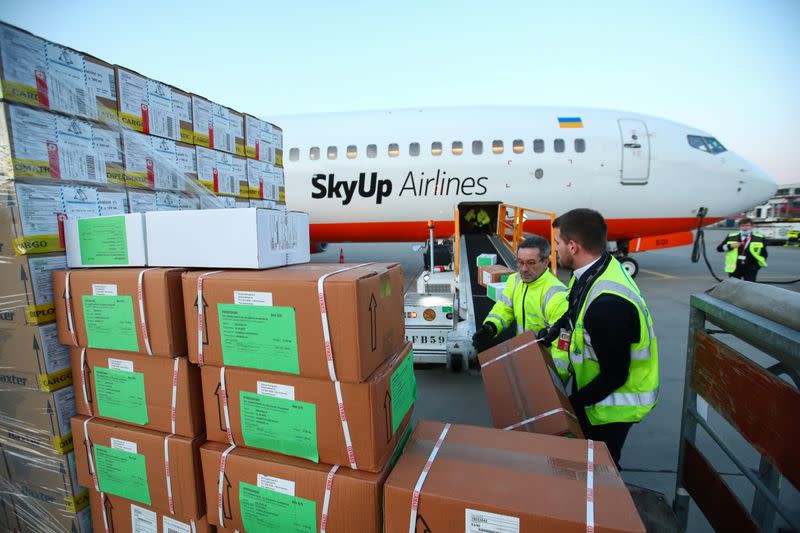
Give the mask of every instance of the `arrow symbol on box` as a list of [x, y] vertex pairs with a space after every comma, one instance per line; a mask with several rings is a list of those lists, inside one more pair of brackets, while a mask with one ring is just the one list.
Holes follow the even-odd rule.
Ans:
[[[226, 492], [226, 496], [223, 502], [223, 512], [224, 518], [228, 519], [232, 519], [231, 507], [230, 498], [230, 492], [231, 484], [226, 474], [224, 474], [224, 481], [226, 486], [225, 490]], [[227, 507], [225, 504], [227, 501]]]
[[51, 425], [52, 435], [56, 435], [56, 433], [54, 424], [53, 419], [53, 411], [52, 406], [49, 400], [48, 399], [47, 406], [47, 412], [49, 416]]
[[113, 524], [113, 506], [107, 496], [103, 495], [104, 501], [104, 511], [106, 515], [107, 521], [108, 523], [109, 533], [113, 533], [114, 529]]
[[62, 476], [62, 479], [64, 487], [65, 495], [71, 494], [70, 493], [67, 483], [66, 476], [65, 468], [64, 467], [63, 462], [59, 461], [59, 469]]
[[28, 278], [23, 265], [20, 265], [20, 278], [23, 283], [26, 300], [27, 305], [30, 305], [30, 297], [28, 287]]
[[375, 351], [377, 347], [377, 330], [376, 326], [377, 316], [377, 302], [373, 293], [371, 296], [369, 307], [371, 330], [371, 351]]
[[42, 366], [40, 358], [39, 353], [40, 348], [35, 333], [33, 336], [33, 342], [32, 347], [35, 352], [38, 370], [40, 375], [44, 373], [42, 369]]
[[[208, 305], [204, 296], [202, 300], [203, 310], [202, 314], [203, 318], [203, 345], [209, 345], [208, 337], [207, 314], [207, 309]], [[197, 308], [198, 306], [197, 296], [195, 298], [193, 306]]]
[[223, 412], [222, 401], [220, 391], [221, 387], [221, 383], [218, 384], [213, 394], [217, 397], [218, 415], [220, 430], [223, 431], [228, 431], [223, 417]]
[[423, 530], [419, 533], [431, 533], [431, 530], [427, 523], [422, 516], [423, 515], [417, 515], [417, 520], [415, 524], [415, 530], [417, 525], [421, 525]]
[[84, 357], [82, 373], [84, 371], [87, 394], [87, 400], [89, 404], [93, 404], [93, 398], [91, 380], [91, 369], [89, 365], [88, 366], [88, 362]]
[[385, 420], [386, 433], [387, 437], [387, 443], [391, 440], [392, 435], [391, 426], [391, 411], [392, 399], [390, 394], [387, 389], [385, 396], [384, 402]]

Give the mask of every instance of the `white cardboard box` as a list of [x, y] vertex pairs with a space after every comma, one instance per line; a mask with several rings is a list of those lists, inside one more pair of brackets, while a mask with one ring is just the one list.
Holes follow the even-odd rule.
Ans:
[[68, 268], [89, 267], [108, 267], [147, 266], [147, 258], [145, 244], [145, 229], [144, 216], [140, 213], [94, 217], [78, 219], [67, 219], [65, 223], [65, 233], [67, 264]]
[[148, 257], [149, 266], [176, 266], [194, 268], [270, 268], [286, 265], [291, 258], [291, 263], [306, 262], [310, 260], [308, 215], [302, 214], [290, 215], [282, 211], [254, 208], [220, 209], [151, 212], [145, 213]]

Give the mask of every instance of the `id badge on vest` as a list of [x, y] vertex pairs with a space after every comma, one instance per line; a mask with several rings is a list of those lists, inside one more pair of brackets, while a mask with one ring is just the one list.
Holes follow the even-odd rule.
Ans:
[[557, 348], [560, 350], [568, 352], [570, 345], [572, 332], [562, 328], [560, 332]]

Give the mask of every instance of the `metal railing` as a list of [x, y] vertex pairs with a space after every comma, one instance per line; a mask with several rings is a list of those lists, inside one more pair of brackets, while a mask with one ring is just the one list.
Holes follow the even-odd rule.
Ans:
[[556, 214], [552, 212], [541, 211], [505, 204], [498, 205], [497, 228], [497, 234], [501, 240], [512, 252], [516, 254], [517, 248], [524, 238], [524, 223], [529, 220], [528, 213], [549, 217], [549, 228], [551, 249], [550, 260], [551, 271], [555, 274], [557, 267], [555, 240], [555, 233], [551, 225], [556, 218]]

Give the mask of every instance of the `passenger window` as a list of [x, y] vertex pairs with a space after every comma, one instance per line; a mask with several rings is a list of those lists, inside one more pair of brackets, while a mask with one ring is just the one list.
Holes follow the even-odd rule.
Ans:
[[414, 157], [419, 156], [420, 152], [420, 144], [416, 142], [412, 143], [410, 143], [409, 148], [409, 155]]
[[289, 157], [290, 161], [295, 161], [299, 160], [299, 149], [297, 148], [291, 148], [289, 152]]
[[492, 152], [495, 154], [502, 154], [504, 150], [503, 140], [494, 140], [492, 143]]
[[336, 159], [337, 157], [337, 147], [335, 146], [329, 146], [327, 149], [327, 158], [331, 160]]
[[357, 149], [356, 145], [348, 145], [346, 153], [347, 158], [352, 159], [357, 157]]
[[367, 144], [367, 157], [370, 158], [375, 158], [377, 155], [377, 145], [373, 144], [369, 144], [368, 146]]
[[574, 144], [574, 148], [576, 153], [581, 153], [585, 152], [585, 140], [583, 139], [575, 139]]
[[514, 140], [512, 145], [512, 149], [514, 153], [519, 154], [524, 152], [524, 144], [523, 140], [519, 139], [515, 139], [517, 140]]
[[318, 160], [320, 157], [320, 148], [318, 147], [311, 147], [309, 150], [309, 159], [314, 160]]
[[431, 154], [435, 156], [438, 156], [442, 154], [442, 143], [440, 142], [433, 142], [431, 146]]
[[460, 141], [454, 141], [452, 144], [452, 153], [455, 155], [461, 155], [463, 152], [463, 143]]
[[535, 139], [533, 143], [533, 148], [535, 153], [543, 153], [545, 148], [544, 140], [540, 139]]
[[390, 143], [388, 147], [388, 155], [391, 157], [397, 157], [400, 153], [399, 149], [399, 145], [396, 143]]
[[478, 140], [472, 142], [472, 153], [475, 155], [481, 155], [483, 152], [483, 145], [482, 141]]
[[563, 139], [555, 139], [554, 142], [554, 151], [558, 153], [560, 153], [564, 152], [565, 148], [565, 143]]

